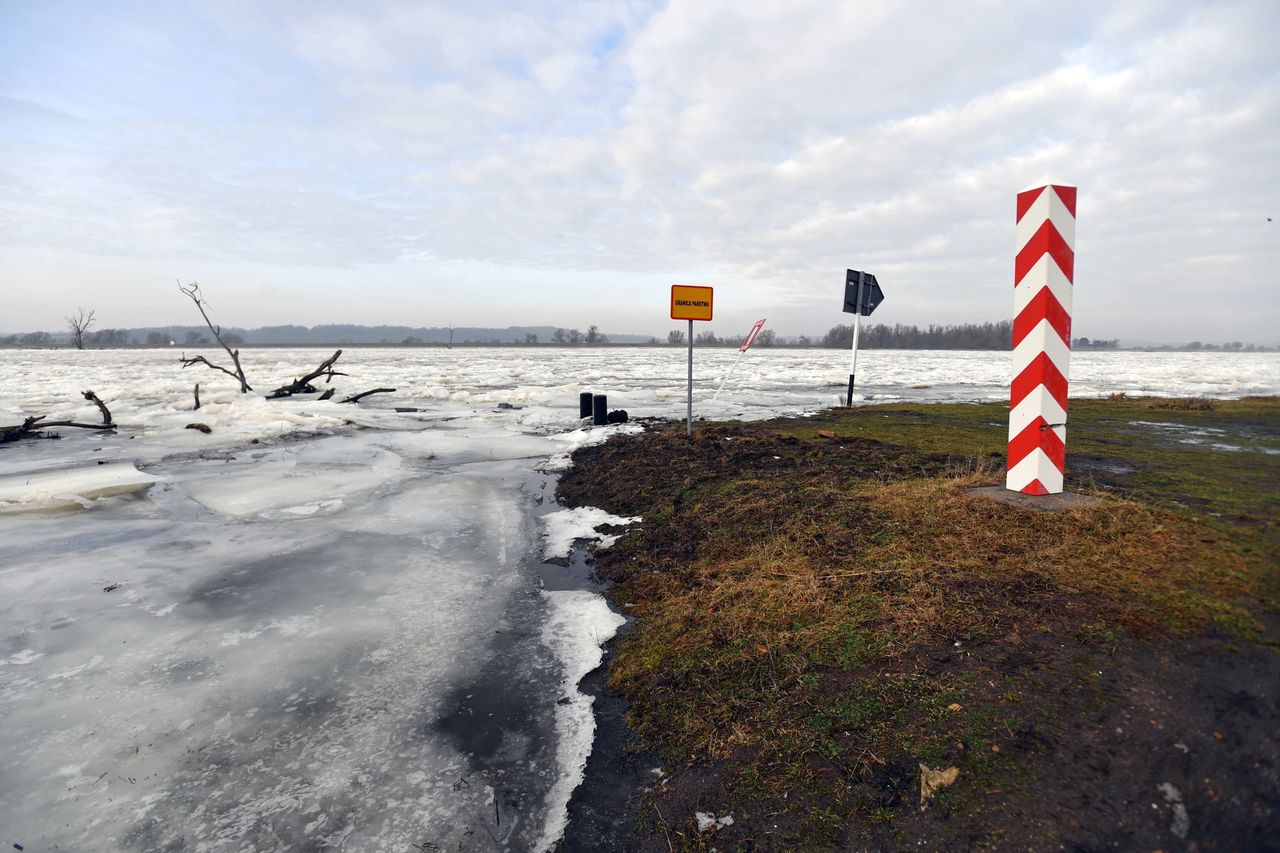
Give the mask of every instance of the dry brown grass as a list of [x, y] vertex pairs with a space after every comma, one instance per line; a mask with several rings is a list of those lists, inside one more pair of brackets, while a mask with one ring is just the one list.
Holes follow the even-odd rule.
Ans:
[[[627, 576], [618, 591], [642, 619], [612, 668], [612, 686], [634, 699], [632, 722], [642, 734], [685, 755], [725, 758], [744, 745], [784, 754], [783, 764], [798, 761], [815, 742], [802, 736], [811, 724], [813, 708], [830, 704], [815, 695], [831, 688], [828, 673], [844, 673], [842, 685], [924, 646], [995, 641], [1055, 621], [1063, 601], [1071, 601], [1078, 626], [1146, 634], [1182, 632], [1216, 619], [1249, 631], [1253, 617], [1239, 602], [1258, 592], [1237, 548], [1205, 534], [1184, 515], [1114, 499], [1064, 512], [1042, 514], [966, 494], [965, 488], [990, 482], [989, 475], [864, 484], [836, 492], [821, 488], [793, 489], [785, 501], [762, 483], [743, 501], [715, 489], [692, 507], [707, 529], [720, 531], [678, 569], [662, 554], [630, 555], [651, 568]], [[899, 719], [916, 696], [900, 691], [870, 699], [883, 718]], [[763, 522], [770, 530], [766, 536], [724, 534]]]
[[[1097, 504], [1048, 514], [968, 495], [966, 488], [1000, 481], [1003, 453], [1002, 407], [906, 407], [832, 413], [822, 418], [767, 424], [706, 426], [692, 440], [659, 431], [590, 449], [561, 485], [570, 499], [645, 519], [599, 558], [599, 570], [618, 584], [612, 596], [639, 619], [611, 666], [611, 685], [630, 700], [629, 723], [671, 766], [724, 766], [734, 795], [760, 812], [797, 815], [800, 837], [826, 845], [855, 814], [872, 822], [884, 819], [889, 768], [914, 768], [917, 761], [960, 762], [974, 792], [1016, 771], [1008, 754], [990, 748], [1025, 736], [1024, 752], [1034, 751], [1038, 726], [1052, 726], [1062, 704], [1057, 682], [1066, 682], [1073, 701], [1096, 701], [1092, 657], [1105, 657], [1133, 637], [1155, 640], [1216, 624], [1246, 639], [1261, 632], [1257, 614], [1273, 603], [1278, 549], [1274, 454], [1219, 452], [1169, 441], [1134, 424], [1159, 401], [1073, 401], [1074, 437], [1082, 459], [1114, 463], [1120, 475], [1094, 465]], [[1259, 447], [1272, 447], [1277, 400], [1170, 408], [1161, 418], [1195, 427], [1247, 428]], [[1032, 663], [1004, 665], [1010, 655]]]

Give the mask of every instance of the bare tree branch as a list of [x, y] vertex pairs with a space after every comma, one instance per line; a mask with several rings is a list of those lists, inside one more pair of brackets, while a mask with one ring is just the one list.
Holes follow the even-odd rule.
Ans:
[[206, 304], [198, 284], [194, 282], [188, 285], [183, 285], [179, 280], [178, 284], [180, 291], [194, 302], [214, 337], [229, 355], [235, 367], [234, 371], [213, 364], [203, 357], [195, 357], [191, 359], [183, 358], [183, 367], [189, 366], [196, 363], [203, 363], [212, 368], [228, 374], [234, 377], [239, 381], [241, 388], [241, 393], [246, 393], [252, 390], [246, 379], [239, 360], [239, 349], [232, 350], [223, 339], [220, 332], [220, 326], [215, 326], [210, 319], [206, 310]]
[[112, 426], [112, 417], [110, 412], [106, 405], [92, 390], [83, 392], [83, 397], [87, 400], [93, 402], [98, 408], [103, 418], [103, 425], [108, 426]]
[[314, 393], [319, 390], [312, 385], [312, 381], [322, 376], [326, 378], [324, 383], [328, 384], [334, 376], [343, 376], [348, 375], [334, 370], [333, 366], [341, 355], [343, 350], [339, 349], [316, 369], [300, 378], [296, 379], [290, 384], [276, 389], [267, 396], [268, 400], [291, 396], [295, 394]]
[[357, 403], [363, 398], [374, 394], [383, 393], [393, 393], [397, 390], [394, 388], [377, 388], [362, 392], [340, 401], [342, 403]]
[[222, 372], [239, 380], [240, 376], [231, 370], [222, 366], [213, 363], [209, 361], [203, 356], [186, 357], [184, 353], [180, 358], [184, 368], [195, 364], [203, 364], [215, 370]]

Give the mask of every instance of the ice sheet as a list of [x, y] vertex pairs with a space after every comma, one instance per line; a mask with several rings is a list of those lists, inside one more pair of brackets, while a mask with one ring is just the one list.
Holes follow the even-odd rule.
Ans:
[[144, 491], [158, 480], [156, 476], [139, 471], [132, 463], [125, 462], [39, 471], [0, 478], [0, 513], [17, 510], [55, 509], [71, 507], [89, 507], [95, 499]]

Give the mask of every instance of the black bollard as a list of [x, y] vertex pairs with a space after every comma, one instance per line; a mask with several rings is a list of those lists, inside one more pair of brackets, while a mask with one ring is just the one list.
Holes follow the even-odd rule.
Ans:
[[580, 392], [580, 418], [584, 418], [592, 416], [593, 396], [591, 392]]
[[607, 422], [607, 395], [595, 395], [593, 399], [593, 425], [605, 425]]

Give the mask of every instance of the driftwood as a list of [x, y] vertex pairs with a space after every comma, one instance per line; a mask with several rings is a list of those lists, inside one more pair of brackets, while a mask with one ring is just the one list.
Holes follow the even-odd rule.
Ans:
[[201, 403], [199, 393], [199, 383], [195, 383], [193, 392], [194, 396], [194, 402], [193, 411], [197, 410], [201, 407]]
[[56, 433], [43, 431], [61, 427], [67, 427], [106, 431], [114, 431], [117, 427], [112, 421], [112, 417], [106, 405], [93, 391], [82, 392], [83, 397], [97, 406], [103, 419], [102, 424], [90, 424], [73, 421], [47, 421], [45, 415], [26, 417], [22, 424], [10, 426], [0, 426], [0, 444], [14, 442], [27, 438], [36, 438], [55, 439], [61, 437]]
[[104, 402], [91, 390], [86, 390], [82, 395], [86, 400], [94, 403], [101, 413], [103, 420], [103, 425], [108, 426], [113, 426], [111, 413]]
[[190, 298], [195, 304], [215, 338], [231, 358], [234, 365], [234, 371], [224, 367], [214, 364], [203, 356], [186, 357], [185, 353], [180, 359], [184, 368], [196, 364], [203, 364], [211, 368], [225, 373], [237, 379], [240, 384], [241, 393], [246, 393], [252, 390], [246, 379], [239, 360], [239, 349], [232, 350], [221, 337], [220, 326], [215, 326], [210, 319], [205, 309], [206, 304], [196, 282], [183, 286], [179, 280], [179, 288], [182, 293]]
[[374, 394], [383, 393], [393, 393], [397, 390], [394, 388], [377, 388], [362, 392], [340, 401], [342, 403], [357, 403], [363, 398]]
[[63, 427], [70, 427], [104, 431], [114, 431], [117, 427], [113, 424], [89, 424], [72, 421], [56, 421], [50, 422], [45, 420], [46, 416], [28, 416], [21, 425], [9, 426], [0, 426], [0, 444], [14, 442], [27, 438], [36, 438], [55, 439], [61, 437], [56, 433], [48, 433], [42, 431], [54, 428]]
[[276, 389], [267, 395], [267, 399], [276, 399], [301, 394], [315, 393], [319, 390], [310, 383], [323, 376], [327, 385], [334, 376], [345, 376], [346, 374], [334, 370], [333, 366], [342, 354], [342, 350], [340, 349], [323, 362], [313, 371], [295, 380], [290, 384]]

